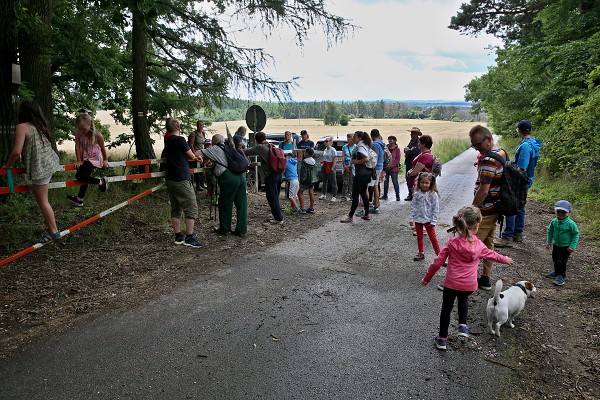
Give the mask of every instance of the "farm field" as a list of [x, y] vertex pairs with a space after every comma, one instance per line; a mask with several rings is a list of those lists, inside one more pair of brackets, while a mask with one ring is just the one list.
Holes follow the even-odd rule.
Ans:
[[[470, 128], [478, 122], [456, 122], [429, 120], [403, 119], [352, 119], [348, 126], [324, 126], [322, 119], [268, 119], [264, 132], [269, 133], [281, 133], [287, 130], [298, 133], [303, 129], [307, 130], [310, 137], [313, 141], [327, 135], [332, 135], [337, 138], [358, 130], [369, 131], [374, 128], [379, 129], [384, 139], [393, 134], [397, 137], [400, 145], [409, 140], [408, 130], [414, 126], [419, 127], [424, 134], [428, 134], [433, 137], [434, 143], [445, 139], [466, 137]], [[129, 132], [131, 127], [123, 125], [116, 124], [110, 115], [110, 111], [98, 111], [97, 118], [104, 124], [110, 125], [111, 139], [115, 139], [119, 134]], [[244, 119], [224, 122], [215, 122], [206, 129], [211, 135], [217, 133], [226, 134], [226, 124], [232, 133], [240, 126], [246, 126]], [[129, 150], [129, 146], [123, 145], [115, 149], [109, 150], [109, 156], [126, 156]], [[162, 137], [158, 135], [153, 135], [155, 153], [160, 154], [163, 147]], [[73, 141], [66, 141], [58, 146], [61, 151], [73, 152], [74, 146]]]

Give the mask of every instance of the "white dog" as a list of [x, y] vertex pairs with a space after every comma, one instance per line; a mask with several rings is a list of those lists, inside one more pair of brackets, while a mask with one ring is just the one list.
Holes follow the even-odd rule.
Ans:
[[500, 326], [507, 323], [509, 327], [514, 328], [513, 320], [524, 309], [525, 303], [528, 297], [533, 298], [536, 289], [532, 283], [528, 281], [521, 281], [514, 284], [506, 290], [502, 292], [503, 284], [502, 280], [497, 280], [494, 290], [493, 297], [488, 300], [487, 307], [487, 316], [488, 328], [491, 334], [494, 334], [500, 337]]

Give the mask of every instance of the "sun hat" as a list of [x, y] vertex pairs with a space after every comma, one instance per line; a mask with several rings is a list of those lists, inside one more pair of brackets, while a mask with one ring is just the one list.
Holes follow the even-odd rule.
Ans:
[[409, 130], [408, 131], [412, 133], [413, 132], [419, 133], [418, 134], [419, 136], [423, 134], [422, 133], [418, 127], [413, 127]]
[[570, 213], [572, 209], [571, 203], [565, 200], [560, 200], [555, 204], [554, 209], [557, 210], [561, 210]]

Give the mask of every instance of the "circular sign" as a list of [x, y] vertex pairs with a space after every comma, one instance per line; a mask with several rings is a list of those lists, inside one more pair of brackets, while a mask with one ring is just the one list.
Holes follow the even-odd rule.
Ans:
[[248, 127], [253, 132], [258, 132], [263, 130], [266, 124], [266, 115], [264, 110], [260, 106], [256, 105], [253, 105], [247, 109], [245, 120]]

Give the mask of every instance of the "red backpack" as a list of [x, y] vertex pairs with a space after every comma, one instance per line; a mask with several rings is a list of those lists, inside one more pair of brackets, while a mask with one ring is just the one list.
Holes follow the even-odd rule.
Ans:
[[268, 169], [273, 172], [278, 173], [283, 173], [286, 168], [286, 159], [283, 150], [278, 147], [269, 144], [269, 150]]

